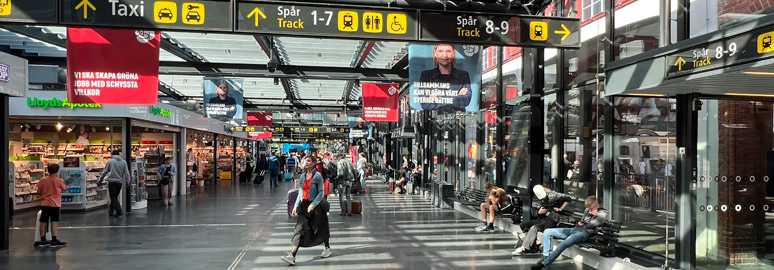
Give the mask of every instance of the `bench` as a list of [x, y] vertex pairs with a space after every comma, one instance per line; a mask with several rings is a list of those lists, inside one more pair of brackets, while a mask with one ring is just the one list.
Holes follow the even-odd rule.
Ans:
[[[590, 237], [586, 242], [577, 245], [582, 248], [595, 249], [600, 251], [600, 256], [605, 257], [614, 257], [616, 246], [619, 240], [619, 235], [621, 228], [621, 223], [611, 220], [607, 220], [603, 225], [599, 227], [599, 231]], [[574, 227], [577, 222], [582, 218], [582, 214], [578, 213], [571, 213], [567, 216], [569, 217], [567, 222], [560, 222], [559, 227], [567, 228]]]
[[[457, 192], [452, 200], [459, 203], [463, 206], [466, 206], [476, 211], [480, 211], [480, 205], [490, 196], [484, 191], [469, 187], [467, 187], [461, 191]], [[522, 210], [522, 198], [508, 194], [507, 193], [508, 198], [511, 202], [513, 206], [510, 211], [504, 212], [502, 211], [497, 214], [497, 217], [511, 219], [515, 225], [521, 222]]]

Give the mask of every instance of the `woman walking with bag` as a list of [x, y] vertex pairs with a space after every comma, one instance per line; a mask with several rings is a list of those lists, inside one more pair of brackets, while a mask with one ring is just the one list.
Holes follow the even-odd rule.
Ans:
[[296, 201], [292, 214], [298, 216], [293, 236], [291, 240], [292, 248], [289, 254], [280, 259], [290, 265], [295, 265], [295, 260], [299, 247], [312, 247], [324, 243], [325, 247], [322, 253], [321, 258], [331, 257], [332, 251], [329, 244], [330, 234], [327, 212], [330, 206], [324, 199], [324, 180], [322, 176], [315, 168], [317, 161], [315, 157], [310, 155], [306, 159], [304, 170], [300, 178], [303, 182], [301, 193]]
[[165, 164], [162, 164], [158, 171], [158, 175], [160, 180], [162, 194], [163, 196], [164, 206], [172, 205], [171, 197], [172, 197], [174, 182], [175, 176], [177, 173], [176, 167], [172, 163], [172, 158], [165, 158]]

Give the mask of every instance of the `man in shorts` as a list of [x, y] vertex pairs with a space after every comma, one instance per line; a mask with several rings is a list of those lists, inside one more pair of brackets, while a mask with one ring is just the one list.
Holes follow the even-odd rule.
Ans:
[[[62, 242], [57, 239], [57, 224], [60, 219], [61, 197], [62, 192], [67, 189], [63, 179], [62, 179], [57, 176], [60, 168], [58, 164], [49, 164], [47, 167], [49, 176], [41, 179], [40, 180], [37, 185], [37, 189], [42, 198], [42, 212], [40, 218], [40, 241], [35, 242], [33, 246], [38, 247], [44, 246], [57, 247], [66, 246], [66, 242]], [[46, 225], [50, 222], [51, 224], [51, 230], [52, 240], [47, 242], [46, 235]]]

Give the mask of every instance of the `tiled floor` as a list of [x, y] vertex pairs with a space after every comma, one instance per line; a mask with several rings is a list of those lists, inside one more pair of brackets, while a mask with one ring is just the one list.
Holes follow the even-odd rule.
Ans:
[[[278, 259], [290, 250], [289, 242], [296, 220], [287, 216], [286, 192], [292, 185], [285, 182], [282, 187], [271, 189], [265, 185], [255, 186], [250, 185], [195, 191], [187, 197], [178, 197], [176, 204], [168, 208], [160, 206], [160, 202], [150, 202], [150, 209], [134, 211], [123, 218], [109, 218], [104, 209], [83, 213], [64, 213], [59, 237], [70, 244], [66, 247], [57, 249], [33, 249], [34, 212], [17, 214], [13, 220], [14, 227], [11, 231], [11, 252], [0, 254], [0, 269], [265, 269], [286, 269], [287, 265]], [[478, 234], [472, 229], [480, 222], [453, 210], [436, 208], [417, 196], [395, 195], [388, 194], [384, 185], [375, 181], [370, 181], [371, 193], [357, 198], [364, 201], [364, 212], [362, 216], [341, 217], [335, 214], [339, 209], [336, 197], [330, 198], [332, 207], [330, 216], [333, 256], [325, 259], [320, 258], [321, 247], [300, 249], [296, 269], [527, 269], [539, 258], [539, 254], [516, 257], [510, 255], [515, 241], [511, 233]], [[564, 258], [555, 264], [554, 269], [590, 269], [580, 264]]]

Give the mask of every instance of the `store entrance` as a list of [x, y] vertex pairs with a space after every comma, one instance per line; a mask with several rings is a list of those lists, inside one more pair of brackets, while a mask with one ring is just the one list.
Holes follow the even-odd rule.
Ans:
[[757, 100], [728, 100], [702, 99], [703, 105], [699, 113], [697, 155], [699, 177], [696, 199], [697, 210], [696, 223], [696, 246], [697, 268], [705, 269], [771, 269], [774, 265], [774, 213], [771, 208], [774, 204], [774, 182], [770, 181], [774, 174], [774, 102]]

